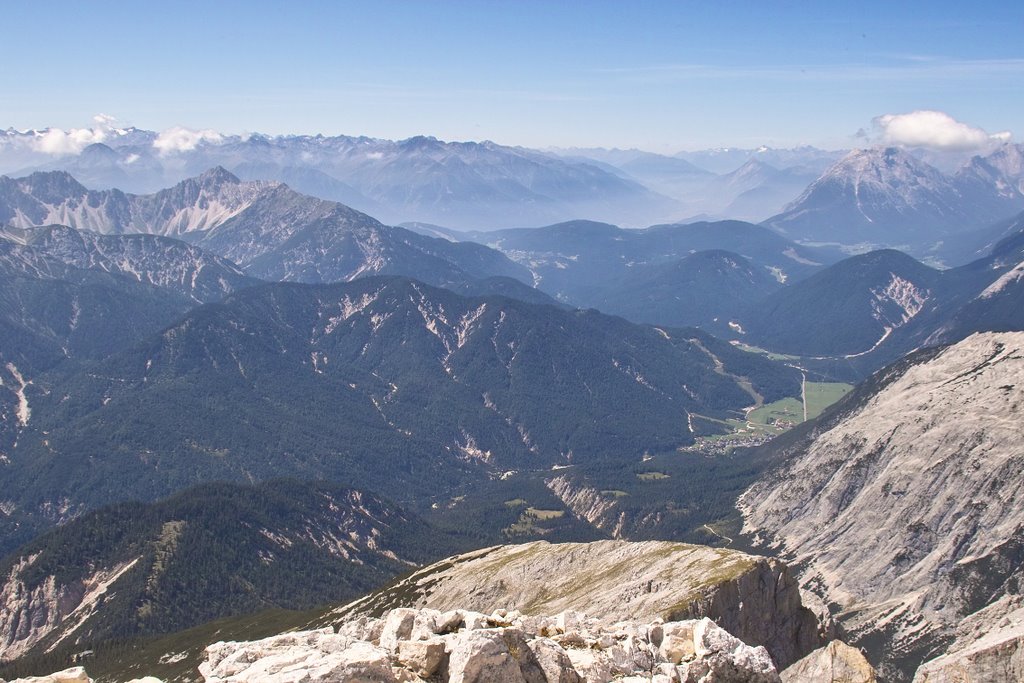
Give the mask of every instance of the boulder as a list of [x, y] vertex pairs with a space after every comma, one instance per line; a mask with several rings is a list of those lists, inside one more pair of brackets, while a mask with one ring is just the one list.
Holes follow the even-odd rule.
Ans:
[[572, 662], [564, 649], [552, 640], [544, 637], [533, 639], [530, 646], [545, 676], [548, 683], [583, 683], [583, 680], [574, 668]]
[[488, 629], [477, 629], [464, 631], [451, 638], [449, 656], [449, 683], [527, 683], [518, 661], [511, 653], [500, 631]]
[[860, 650], [849, 646], [840, 641], [833, 641], [826, 646], [816, 650], [784, 670], [781, 674], [783, 683], [876, 683], [875, 671]]
[[73, 667], [45, 676], [20, 678], [12, 681], [9, 683], [92, 683], [90, 679], [83, 667]]
[[383, 625], [379, 641], [380, 647], [392, 653], [396, 652], [399, 641], [410, 639], [418, 614], [418, 610], [406, 608], [398, 608], [390, 612], [383, 621]]
[[978, 683], [990, 681], [1024, 681], [1024, 628], [1018, 626], [1011, 628], [998, 630], [979, 639], [969, 646], [946, 654], [923, 664], [916, 671], [913, 683]]
[[692, 622], [671, 622], [666, 626], [661, 626], [659, 632], [661, 636], [660, 640], [659, 653], [666, 661], [677, 665], [683, 662], [692, 660], [696, 655]]
[[365, 641], [353, 640], [328, 630], [291, 633], [247, 643], [217, 643], [207, 648], [207, 660], [198, 668], [207, 683], [293, 683], [299, 681], [339, 681], [358, 680], [370, 683], [392, 683], [396, 682], [388, 651]]
[[[485, 619], [505, 625], [481, 627], [480, 613], [442, 613], [432, 609], [398, 608], [376, 620], [360, 619], [340, 625], [337, 633], [330, 629], [290, 633], [247, 643], [219, 643], [209, 646], [200, 671], [207, 683], [314, 683], [352, 680], [395, 683], [444, 680], [450, 683], [599, 683], [615, 680], [656, 681], [660, 683], [780, 683], [780, 678], [764, 646], [751, 647], [707, 619], [662, 623], [620, 622], [608, 627], [584, 614], [573, 612], [552, 617], [523, 615], [514, 611], [496, 611]], [[381, 633], [376, 643], [357, 637]]]
[[431, 676], [438, 672], [447, 661], [448, 657], [445, 640], [436, 637], [432, 639], [399, 641], [397, 651], [397, 662], [420, 677]]
[[[764, 645], [778, 665], [785, 666], [827, 643], [816, 615], [802, 604], [798, 583], [783, 562], [733, 550], [667, 542], [598, 541], [589, 543], [551, 543], [541, 541], [487, 548], [449, 558], [419, 570], [388, 588], [335, 610], [328, 619], [342, 621], [364, 614], [376, 614], [384, 605], [449, 610], [476, 610], [482, 613], [475, 628], [501, 626], [517, 622], [517, 611], [535, 616], [556, 615], [545, 636], [582, 630], [581, 610], [606, 625], [629, 619], [645, 623], [709, 618], [750, 645]], [[473, 628], [467, 615], [466, 628]]]

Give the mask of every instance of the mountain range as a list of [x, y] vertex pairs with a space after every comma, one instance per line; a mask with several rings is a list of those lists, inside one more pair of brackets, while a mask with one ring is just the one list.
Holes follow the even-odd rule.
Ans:
[[[748, 154], [735, 174], [703, 172], [686, 159], [615, 151], [592, 163], [492, 145], [330, 138], [210, 139], [191, 150], [153, 151], [153, 135], [129, 130], [70, 159], [97, 172], [139, 163], [157, 178], [216, 157], [257, 177], [284, 168], [290, 179], [349, 196], [458, 214], [460, 203], [492, 207], [494, 185], [506, 184], [505, 200], [538, 217], [552, 206], [518, 192], [517, 183], [569, 198], [561, 208], [591, 201], [605, 175], [634, 190], [641, 174], [670, 186], [676, 173], [751, 201], [800, 168], [830, 166], [776, 222], [702, 221], [630, 229], [584, 219], [531, 228], [462, 231], [423, 222], [391, 227], [343, 203], [300, 193], [276, 179], [243, 180], [219, 165], [148, 195], [88, 188], [63, 170], [0, 179], [0, 552], [2, 657], [30, 653], [32, 670], [95, 645], [108, 662], [164, 633], [159, 657], [196, 659], [198, 643], [257, 609], [303, 609], [363, 595], [411, 568], [458, 551], [511, 542], [666, 539], [755, 548], [790, 558], [805, 590], [820, 599], [816, 636], [833, 638], [828, 612], [889, 680], [907, 680], [929, 659], [987, 652], [991, 631], [1021, 646], [1015, 428], [1019, 423], [1024, 241], [1019, 146], [1008, 145], [947, 175], [901, 149], [861, 150], [838, 160], [818, 152]], [[721, 606], [755, 585], [790, 586], [759, 570], [728, 576], [729, 591], [679, 601]], [[798, 595], [793, 584], [732, 628], [765, 626]], [[323, 163], [357, 163], [359, 180], [292, 163], [300, 148]], [[820, 380], [862, 382], [817, 419], [816, 393], [845, 390]], [[311, 625], [296, 613], [270, 612], [252, 633]], [[407, 581], [378, 594], [388, 610], [424, 587]], [[718, 548], [698, 551], [708, 561], [770, 566]], [[467, 571], [469, 586], [483, 579], [469, 559], [443, 560], [438, 571]], [[444, 179], [475, 192], [437, 201]], [[594, 597], [618, 582], [606, 567], [592, 588]], [[656, 576], [636, 584], [636, 597], [660, 593]], [[875, 243], [908, 246], [851, 253]], [[516, 595], [515, 585], [485, 595]], [[569, 553], [580, 559], [598, 542]]]
[[1020, 159], [1024, 153], [1020, 146], [1008, 144], [985, 157], [975, 157], [952, 176], [948, 176], [904, 150], [895, 147], [855, 150], [832, 165], [780, 214], [765, 221], [766, 225], [795, 240], [856, 245], [888, 246], [910, 251], [922, 257], [932, 253], [945, 254], [942, 243], [946, 238], [981, 229], [1024, 210], [1024, 190]]
[[960, 245], [967, 233], [981, 230], [1024, 209], [1021, 147], [1009, 142], [946, 173], [927, 163], [931, 157], [920, 150], [878, 147], [845, 153], [805, 147], [783, 150], [769, 148], [708, 150], [669, 156], [636, 150], [576, 149], [538, 151], [486, 142], [446, 142], [423, 136], [400, 141], [341, 136], [229, 136], [207, 131], [190, 144], [172, 144], [155, 132], [128, 128], [106, 130], [102, 140], [75, 153], [56, 157], [42, 152], [37, 141], [46, 131], [0, 131], [0, 171], [16, 175], [55, 170], [70, 172], [91, 188], [151, 193], [219, 166], [253, 182], [284, 181], [297, 191], [342, 203], [393, 224], [408, 221], [441, 224], [464, 230], [487, 230], [585, 219], [619, 223], [632, 227], [683, 220], [738, 219], [760, 221], [797, 241], [909, 249], [916, 255], [954, 264], [967, 262]]
[[232, 260], [253, 276], [264, 279], [313, 282], [347, 280], [363, 274], [403, 273], [430, 283], [446, 284], [493, 276], [528, 277], [525, 270], [492, 251], [472, 244], [454, 245], [446, 241], [428, 239], [405, 230], [382, 225], [373, 218], [337, 203], [302, 195], [281, 184], [272, 182], [244, 182], [221, 168], [216, 168], [152, 195], [129, 195], [117, 190], [89, 191], [64, 172], [38, 173], [18, 180], [4, 179], [0, 192], [0, 220], [21, 228], [57, 223], [106, 234], [146, 233], [177, 237]]
[[989, 255], [957, 268], [936, 270], [897, 250], [880, 250], [845, 259], [809, 277], [766, 296], [737, 317], [737, 333], [732, 338], [778, 353], [802, 356], [806, 365], [831, 372], [863, 377], [919, 347], [958, 341], [977, 331], [1008, 331], [1020, 329], [1024, 321], [1020, 308], [1019, 265], [1024, 259], [1024, 232], [1018, 232], [998, 242]]
[[[177, 244], [195, 263], [159, 275], [195, 302], [210, 300], [258, 280], [313, 282], [344, 281], [375, 274], [403, 275], [469, 295], [494, 293], [530, 302], [592, 307], [639, 322], [667, 326], [698, 326], [719, 335], [785, 354], [836, 358], [851, 368], [830, 371], [859, 378], [914, 348], [950, 325], [959, 307], [978, 300], [971, 308], [1003, 313], [966, 312], [957, 319], [964, 335], [978, 329], [1004, 329], [1014, 319], [1012, 298], [980, 295], [1019, 262], [1012, 255], [986, 256], [964, 266], [940, 273], [893, 252], [844, 259], [840, 250], [799, 245], [761, 226], [735, 221], [661, 225], [630, 231], [608, 224], [580, 221], [540, 227], [468, 233], [424, 224], [410, 224], [408, 229], [388, 226], [341, 204], [302, 195], [279, 183], [242, 181], [219, 167], [150, 196], [88, 190], [64, 173], [40, 173], [20, 179], [4, 179], [0, 211], [14, 226], [4, 234], [24, 260], [47, 240], [60, 254], [48, 267], [53, 279], [70, 279], [57, 271], [95, 261], [95, 270], [119, 272], [120, 250], [134, 250], [137, 259], [164, 259], [160, 249], [171, 249], [172, 241], [158, 242], [160, 234], [186, 240], [195, 246]], [[63, 220], [76, 228], [109, 234], [87, 238], [89, 245], [68, 246], [76, 231], [22, 232], [53, 220]], [[1020, 231], [1019, 216], [987, 229], [987, 239], [1010, 240]], [[1003, 149], [1000, 166], [1013, 171], [1012, 155]], [[155, 261], [128, 269], [148, 268], [148, 283], [158, 267]], [[112, 241], [110, 236], [138, 232], [153, 234]], [[947, 330], [934, 339], [953, 339]], [[44, 267], [21, 265], [24, 272]], [[204, 274], [192, 278], [189, 267]]]
[[340, 480], [421, 507], [459, 495], [460, 489], [520, 470], [639, 462], [643, 456], [694, 443], [690, 416], [718, 419], [737, 416], [760, 395], [770, 401], [799, 394], [799, 372], [743, 352], [697, 331], [643, 327], [592, 311], [571, 311], [502, 298], [466, 298], [405, 279], [362, 278], [352, 283], [331, 285], [272, 284], [240, 290], [220, 303], [199, 307], [170, 326], [98, 362], [31, 377], [12, 399], [31, 413], [17, 424], [0, 470], [7, 527], [25, 532], [129, 495], [151, 498], [208, 480], [260, 480], [283, 476]]
[[578, 306], [593, 307], [637, 321], [667, 325], [707, 325], [719, 317], [723, 322], [753, 299], [758, 299], [784, 283], [801, 279], [842, 257], [841, 251], [800, 246], [763, 227], [739, 221], [704, 222], [653, 226], [645, 229], [623, 229], [613, 225], [582, 220], [545, 227], [466, 233], [433, 226], [411, 225], [417, 231], [460, 241], [476, 241], [496, 249], [529, 270], [534, 286], [563, 302]]
[[598, 216], [620, 220], [663, 221], [676, 212], [677, 202], [593, 164], [564, 161], [532, 150], [503, 146], [490, 142], [445, 142], [422, 136], [396, 141], [344, 136], [211, 136], [188, 149], [160, 147], [157, 133], [135, 129], [122, 129], [76, 154], [55, 159], [31, 151], [37, 131], [0, 133], [3, 171], [16, 174], [39, 170], [67, 170], [95, 189], [119, 188], [142, 194], [152, 192], [216, 166], [223, 166], [244, 177], [290, 182], [297, 190], [339, 201], [374, 214], [389, 222], [421, 220], [475, 228], [544, 223], [580, 216]]

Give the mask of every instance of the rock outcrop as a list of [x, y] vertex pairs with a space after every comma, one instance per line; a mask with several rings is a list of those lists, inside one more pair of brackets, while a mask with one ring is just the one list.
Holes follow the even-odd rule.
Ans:
[[[801, 582], [830, 602], [853, 644], [864, 646], [886, 680], [908, 680], [922, 660], [942, 652], [960, 621], [1005, 596], [1019, 593], [1019, 581], [1023, 579], [1024, 479], [1024, 452], [1020, 448], [1024, 410], [1024, 332], [978, 334], [940, 351], [929, 350], [878, 373], [826, 418], [772, 447], [783, 465], [745, 492], [740, 501], [746, 532], [801, 567]], [[997, 622], [989, 620], [978, 624], [977, 633], [989, 631]]]
[[813, 652], [784, 670], [781, 675], [783, 683], [801, 683], [805, 682], [826, 683], [876, 683], [875, 673], [869, 662], [858, 649], [851, 647], [840, 641], [832, 641], [828, 645]]
[[670, 683], [779, 683], [779, 675], [765, 648], [748, 646], [707, 619], [648, 623], [630, 621], [604, 626], [600, 621], [574, 611], [552, 616], [531, 616], [500, 610], [490, 615], [470, 611], [397, 608], [379, 618], [361, 617], [342, 624], [336, 633], [332, 628], [285, 634], [253, 642], [221, 642], [210, 646], [200, 671], [208, 683], [290, 683], [294, 681], [366, 681], [392, 683], [430, 680], [456, 683], [600, 683], [613, 680]]
[[[89, 677], [84, 668], [79, 666], [53, 673], [48, 675], [14, 679], [8, 683], [93, 683], [93, 679]], [[144, 677], [126, 681], [126, 683], [162, 683], [162, 681], [154, 677]]]
[[13, 680], [9, 683], [91, 683], [91, 680], [86, 673], [83, 667], [74, 667], [58, 672], [44, 676], [21, 678]]
[[972, 683], [984, 681], [1024, 681], [1024, 596], [1005, 596], [991, 605], [962, 621], [956, 628], [956, 638], [943, 655], [921, 665], [916, 672], [914, 683]]
[[107, 569], [96, 570], [77, 580], [61, 584], [51, 575], [37, 585], [28, 586], [22, 576], [29, 571], [38, 555], [18, 559], [0, 586], [0, 656], [12, 659], [22, 654], [46, 637], [63, 628], [68, 635], [79, 628], [92, 616], [101, 600], [115, 583], [138, 562], [138, 557], [119, 563]]
[[979, 640], [967, 649], [947, 654], [924, 664], [918, 669], [913, 683], [979, 683], [991, 681], [1024, 681], [1024, 630], [1018, 629], [1011, 631], [1001, 630]]
[[817, 618], [802, 603], [798, 586], [784, 563], [731, 550], [666, 542], [601, 541], [590, 543], [553, 544], [542, 542], [493, 547], [449, 558], [418, 571], [395, 585], [342, 607], [331, 615], [336, 622], [362, 615], [376, 615], [396, 607], [430, 608], [440, 610], [468, 609], [488, 613], [496, 609], [516, 610], [533, 616], [581, 609], [606, 624], [627, 620], [683, 620], [708, 617], [746, 643], [764, 646], [777, 664], [783, 668], [825, 643]]

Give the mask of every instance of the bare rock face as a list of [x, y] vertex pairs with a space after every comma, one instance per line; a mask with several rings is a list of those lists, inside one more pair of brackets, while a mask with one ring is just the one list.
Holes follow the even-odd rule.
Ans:
[[655, 620], [678, 621], [708, 617], [749, 645], [763, 645], [779, 666], [786, 666], [825, 643], [817, 618], [802, 604], [798, 585], [783, 562], [730, 550], [666, 542], [602, 542], [554, 544], [539, 542], [489, 548], [446, 559], [423, 569], [391, 587], [344, 606], [332, 615], [338, 621], [361, 615], [378, 615], [389, 608], [408, 607], [442, 610], [466, 609], [487, 613], [497, 609], [514, 610], [530, 615], [562, 613], [581, 610], [607, 624], [625, 620]]
[[922, 665], [915, 674], [914, 683], [981, 683], [987, 681], [1024, 681], [1024, 632], [1019, 631], [1013, 634], [1001, 633], [999, 637], [982, 639], [969, 649], [945, 655]]
[[117, 580], [134, 566], [137, 560], [121, 563], [110, 568], [97, 570], [84, 579], [60, 586], [52, 576], [35, 588], [27, 587], [22, 576], [31, 569], [36, 556], [21, 559], [13, 565], [9, 574], [0, 585], [0, 656], [11, 659], [25, 652], [42, 639], [62, 629], [65, 637], [69, 636], [89, 618], [106, 592]]
[[778, 446], [783, 465], [750, 488], [739, 500], [747, 532], [801, 567], [801, 583], [830, 603], [852, 644], [863, 645], [885, 680], [909, 680], [920, 663], [950, 642], [957, 623], [1003, 596], [1015, 593], [1022, 577], [1024, 510], [1018, 502], [1024, 498], [1024, 452], [1020, 448], [1024, 410], [1024, 332], [977, 334], [945, 349], [925, 351], [876, 375], [839, 407], [834, 417], [810, 426], [803, 438]]
[[583, 614], [570, 612], [554, 616], [529, 616], [501, 610], [489, 615], [463, 610], [442, 613], [428, 608], [420, 610], [401, 608], [378, 618], [361, 617], [340, 625], [336, 633], [332, 628], [284, 634], [253, 642], [222, 642], [209, 646], [200, 672], [208, 683], [280, 683], [354, 680], [380, 682], [442, 681], [448, 683], [603, 683], [613, 680], [671, 683], [780, 683], [779, 673], [764, 647], [747, 645], [707, 619], [662, 623], [621, 622], [610, 626]]
[[860, 651], [840, 641], [832, 641], [828, 645], [813, 652], [784, 670], [781, 675], [783, 683], [876, 683], [875, 671]]
[[965, 620], [957, 628], [957, 637], [945, 654], [921, 665], [916, 672], [914, 683], [971, 683], [985, 681], [1024, 681], [1024, 608], [1018, 595], [1012, 599], [1004, 599]]

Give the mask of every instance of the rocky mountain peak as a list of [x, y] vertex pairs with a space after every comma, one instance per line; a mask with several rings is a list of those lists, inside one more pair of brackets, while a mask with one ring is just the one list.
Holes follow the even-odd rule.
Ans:
[[41, 201], [49, 203], [54, 203], [62, 201], [67, 198], [76, 198], [81, 197], [88, 193], [87, 188], [82, 185], [69, 173], [65, 171], [47, 171], [45, 172], [35, 172], [28, 176], [19, 180], [18, 184], [23, 192], [33, 195]]
[[241, 182], [239, 178], [227, 170], [222, 166], [218, 165], [203, 172], [197, 178], [200, 185], [211, 187], [215, 187], [224, 184], [240, 184]]
[[838, 161], [824, 173], [818, 182], [837, 182], [857, 187], [869, 185], [880, 190], [898, 194], [903, 187], [921, 187], [933, 190], [941, 187], [948, 182], [940, 171], [896, 146], [854, 150]]

